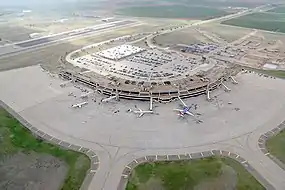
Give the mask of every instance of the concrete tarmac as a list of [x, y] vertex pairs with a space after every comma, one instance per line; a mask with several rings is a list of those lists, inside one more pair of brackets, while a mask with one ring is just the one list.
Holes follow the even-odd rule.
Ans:
[[[58, 139], [93, 150], [99, 157], [100, 165], [89, 187], [90, 190], [117, 189], [126, 165], [138, 158], [150, 155], [168, 155], [192, 153], [214, 150], [225, 150], [241, 156], [245, 162], [258, 171], [254, 175], [264, 186], [279, 190], [285, 190], [285, 172], [269, 158], [263, 154], [258, 145], [258, 140], [261, 135], [279, 125], [284, 120], [285, 104], [285, 80], [262, 77], [255, 74], [240, 74], [235, 78], [240, 84], [234, 85], [229, 81], [225, 83], [232, 91], [227, 93], [222, 89], [215, 91], [211, 94], [214, 100], [208, 103], [205, 96], [185, 100], [186, 104], [198, 103], [198, 108], [194, 112], [200, 113], [199, 119], [204, 121], [198, 125], [190, 116], [180, 120], [173, 109], [179, 107], [179, 102], [174, 102], [167, 104], [154, 104], [154, 110], [160, 115], [147, 115], [141, 118], [125, 111], [130, 108], [139, 107], [146, 110], [150, 106], [148, 102], [129, 101], [125, 100], [111, 102], [107, 104], [98, 103], [102, 96], [97, 94], [89, 98], [89, 104], [79, 109], [73, 109], [70, 105], [84, 101], [79, 97], [84, 92], [70, 84], [64, 88], [59, 87], [62, 81], [56, 77], [52, 77], [37, 66], [24, 68], [0, 73], [0, 98], [36, 128]], [[67, 95], [71, 92], [77, 97]], [[96, 103], [91, 99], [96, 98]]]

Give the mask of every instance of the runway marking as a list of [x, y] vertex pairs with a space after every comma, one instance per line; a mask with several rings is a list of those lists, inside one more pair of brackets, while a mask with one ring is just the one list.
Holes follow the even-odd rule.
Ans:
[[191, 154], [190, 153], [189, 156], [191, 160], [192, 158]]
[[167, 160], [169, 160], [169, 156], [167, 155], [166, 154]]
[[81, 147], [77, 150], [80, 151], [81, 151], [82, 147]]
[[232, 153], [228, 152], [228, 156], [232, 155], [230, 154]]
[[222, 150], [220, 150], [220, 155], [222, 155]]
[[265, 150], [267, 148], [261, 147], [260, 148], [261, 150]]
[[124, 167], [129, 168], [127, 169], [131, 170], [131, 167], [127, 166]]
[[265, 136], [267, 139], [268, 136], [264, 134], [262, 135]]
[[240, 163], [242, 163], [243, 164], [247, 162], [245, 161], [244, 161]]
[[90, 173], [96, 173], [96, 170], [90, 170]]
[[53, 140], [54, 138], [55, 137], [51, 137], [50, 140]]
[[96, 154], [90, 157], [92, 157], [93, 158], [97, 156]]
[[92, 149], [88, 149], [87, 153], [89, 153], [91, 150]]
[[156, 161], [158, 159], [158, 155], [156, 155]]
[[68, 147], [71, 147], [73, 145], [69, 144]]
[[269, 155], [269, 153], [266, 153], [265, 156]]
[[99, 162], [95, 162], [93, 163], [94, 165], [99, 164]]
[[265, 143], [263, 142], [258, 142], [259, 145], [263, 145]]
[[213, 150], [210, 151], [212, 155], [214, 155]]
[[179, 160], [180, 160], [180, 155], [177, 155]]
[[41, 136], [44, 137], [46, 134], [45, 133]]
[[60, 145], [62, 142], [63, 141], [59, 141], [58, 144]]
[[204, 157], [203, 153], [202, 152], [200, 153], [202, 157]]
[[144, 157], [146, 161], [148, 161], [146, 156]]
[[272, 131], [269, 131], [273, 134], [276, 134]]
[[238, 154], [236, 157], [236, 159], [240, 157]]

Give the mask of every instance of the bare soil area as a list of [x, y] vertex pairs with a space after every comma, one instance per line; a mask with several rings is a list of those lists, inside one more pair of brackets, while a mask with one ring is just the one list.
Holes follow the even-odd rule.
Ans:
[[196, 31], [192, 28], [189, 28], [170, 33], [160, 35], [154, 38], [157, 44], [164, 47], [172, 46], [178, 44], [185, 44], [202, 43], [200, 42], [206, 43], [210, 43], [211, 41], [207, 38], [203, 36]]
[[7, 156], [0, 161], [0, 189], [11, 190], [56, 190], [60, 189], [68, 171], [68, 166], [62, 161], [50, 155], [46, 154], [41, 154], [33, 152], [23, 153], [24, 152], [19, 152], [13, 155]]

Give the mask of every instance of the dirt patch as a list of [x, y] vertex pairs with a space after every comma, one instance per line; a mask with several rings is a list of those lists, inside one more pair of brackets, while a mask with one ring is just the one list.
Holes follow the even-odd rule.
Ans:
[[68, 172], [68, 168], [66, 164], [62, 161], [54, 157], [47, 154], [40, 154], [32, 152], [26, 153], [19, 152], [11, 156], [7, 156], [3, 158], [0, 162], [0, 189], [11, 190], [57, 190], [61, 187]]
[[252, 30], [250, 29], [238, 27], [230, 26], [219, 24], [206, 24], [208, 25], [203, 25], [199, 27], [202, 28], [202, 29], [208, 31], [208, 32], [220, 37], [220, 38], [224, 39], [228, 42], [230, 43], [237, 40], [250, 33]]
[[188, 44], [201, 43], [211, 43], [211, 41], [207, 38], [203, 36], [196, 31], [192, 28], [189, 28], [170, 33], [160, 35], [154, 38], [157, 44], [163, 47], [173, 46], [179, 44]]

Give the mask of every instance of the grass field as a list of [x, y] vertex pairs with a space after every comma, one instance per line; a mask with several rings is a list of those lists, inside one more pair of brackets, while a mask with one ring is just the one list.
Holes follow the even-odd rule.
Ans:
[[210, 40], [204, 36], [203, 36], [197, 32], [197, 31], [192, 28], [188, 28], [174, 32], [160, 35], [154, 38], [156, 42], [158, 45], [163, 47], [172, 46], [178, 44], [185, 44], [202, 43], [200, 42], [207, 43], [211, 43], [211, 40]]
[[124, 15], [138, 17], [146, 17], [165, 18], [180, 18], [197, 19], [202, 20], [225, 15], [229, 14], [227, 12], [220, 9], [204, 7], [195, 6], [175, 5], [162, 5], [158, 6], [138, 6], [121, 8], [116, 10], [116, 13], [120, 15]]
[[283, 79], [285, 79], [285, 71], [281, 70], [270, 70], [256, 69], [248, 67], [243, 67], [246, 69], [254, 71], [258, 73], [259, 73], [275, 77]]
[[[6, 157], [13, 158], [13, 156], [19, 153], [23, 153], [27, 155], [34, 153], [45, 155], [50, 155], [60, 160], [65, 162], [68, 166], [68, 171], [63, 185], [62, 190], [76, 190], [80, 188], [83, 181], [85, 177], [87, 171], [90, 167], [90, 159], [84, 154], [68, 150], [63, 149], [54, 145], [47, 143], [39, 139], [37, 139], [25, 128], [15, 119], [10, 116], [4, 109], [0, 108], [0, 160], [2, 160]], [[18, 172], [24, 172], [19, 170]], [[39, 172], [38, 175], [42, 175]]]
[[278, 7], [270, 10], [267, 12], [280, 13], [285, 13], [285, 7], [281, 6], [282, 7]]
[[134, 169], [127, 185], [126, 190], [138, 190], [142, 189], [147, 190], [155, 189], [166, 190], [189, 190], [193, 189], [206, 190], [218, 189], [221, 190], [226, 189], [249, 190], [257, 190], [266, 189], [261, 184], [236, 161], [225, 157], [211, 157], [207, 158], [187, 161], [165, 162], [146, 163], [138, 166]]
[[219, 36], [223, 39], [230, 43], [239, 39], [245, 36], [251, 32], [251, 29], [245, 28], [238, 28], [234, 26], [220, 24], [214, 23], [210, 23], [212, 24], [205, 24], [198, 27], [202, 28], [202, 29], [215, 34]]
[[263, 12], [265, 13], [255, 13], [247, 15], [232, 19], [222, 22], [222, 24], [237, 26], [248, 28], [252, 28], [270, 31], [279, 32], [285, 32], [285, 12], [283, 13], [267, 12]]
[[285, 79], [285, 71], [277, 70], [267, 70], [263, 71], [264, 74], [268, 74], [268, 75], [276, 77]]
[[277, 135], [273, 137], [268, 140], [267, 139], [266, 145], [268, 149], [269, 152], [285, 164], [285, 147], [284, 149], [285, 141], [285, 130], [284, 130]]

